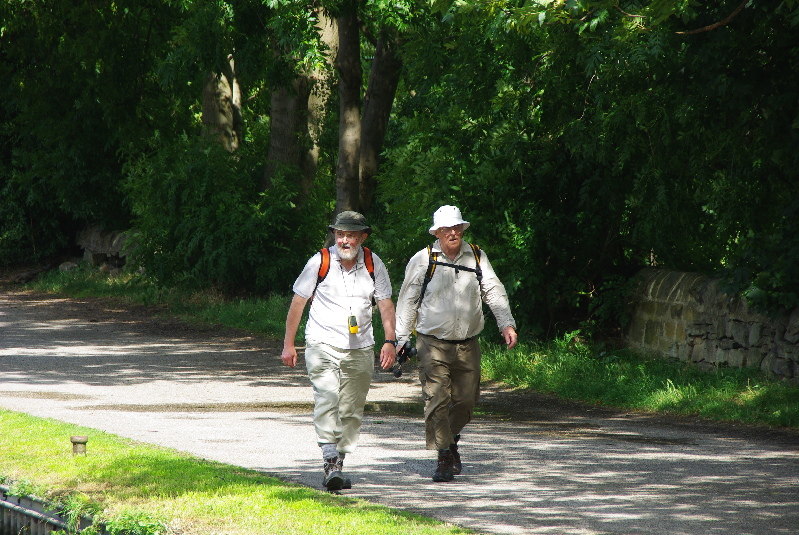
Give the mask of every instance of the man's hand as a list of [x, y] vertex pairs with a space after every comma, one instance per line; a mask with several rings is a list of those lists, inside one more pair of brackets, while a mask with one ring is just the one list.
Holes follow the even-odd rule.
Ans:
[[384, 343], [380, 351], [380, 361], [382, 369], [386, 370], [390, 369], [393, 365], [396, 359], [396, 349], [393, 344], [389, 343]]
[[503, 329], [502, 334], [508, 349], [512, 349], [516, 345], [517, 341], [517, 334], [515, 330], [512, 326], [508, 326]]
[[297, 354], [295, 346], [284, 346], [281, 358], [284, 364], [292, 368], [296, 367], [297, 359]]

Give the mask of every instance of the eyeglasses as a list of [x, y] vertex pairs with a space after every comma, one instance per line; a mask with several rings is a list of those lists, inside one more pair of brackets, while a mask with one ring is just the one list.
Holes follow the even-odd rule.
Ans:
[[445, 235], [452, 233], [461, 234], [464, 232], [464, 228], [463, 224], [453, 226], [449, 227], [441, 227], [437, 230]]

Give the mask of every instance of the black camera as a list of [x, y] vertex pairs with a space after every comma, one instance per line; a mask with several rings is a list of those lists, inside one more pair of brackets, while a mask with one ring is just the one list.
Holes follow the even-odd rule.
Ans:
[[403, 373], [401, 368], [402, 364], [417, 354], [417, 349], [411, 345], [411, 341], [407, 340], [401, 348], [397, 351], [395, 363], [391, 370], [395, 377], [397, 378], [401, 377]]

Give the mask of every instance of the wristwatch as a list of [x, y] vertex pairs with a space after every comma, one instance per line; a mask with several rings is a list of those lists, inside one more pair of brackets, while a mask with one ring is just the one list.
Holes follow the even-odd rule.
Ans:
[[398, 343], [397, 340], [390, 340], [388, 339], [384, 341], [384, 345], [385, 343], [389, 343], [391, 344], [395, 347], [396, 347]]

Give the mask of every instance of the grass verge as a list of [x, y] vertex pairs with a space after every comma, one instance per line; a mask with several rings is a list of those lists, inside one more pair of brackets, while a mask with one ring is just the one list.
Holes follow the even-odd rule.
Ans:
[[799, 385], [773, 380], [753, 368], [717, 368], [712, 371], [703, 371], [689, 363], [660, 359], [647, 359], [628, 350], [597, 351], [572, 332], [561, 339], [540, 344], [522, 343], [510, 351], [495, 345], [486, 345], [483, 356], [483, 376], [515, 387], [532, 389], [567, 399], [632, 410], [703, 417], [713, 420], [794, 428], [799, 428]]
[[[34, 495], [63, 504], [66, 516], [92, 515], [105, 523], [111, 534], [157, 535], [171, 533], [186, 535], [232, 534], [265, 535], [320, 534], [324, 533], [397, 535], [401, 534], [436, 535], [471, 533], [465, 530], [416, 515], [284, 482], [257, 472], [193, 457], [173, 450], [143, 444], [99, 431], [0, 409], [0, 482], [11, 485], [16, 495]], [[87, 454], [74, 456], [69, 438], [73, 435], [88, 435]]]

